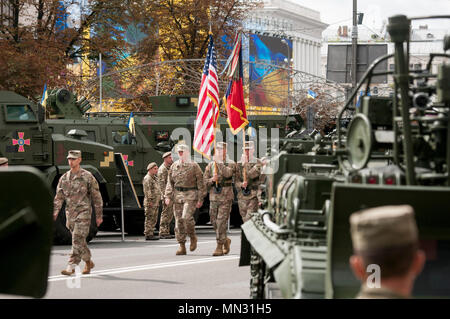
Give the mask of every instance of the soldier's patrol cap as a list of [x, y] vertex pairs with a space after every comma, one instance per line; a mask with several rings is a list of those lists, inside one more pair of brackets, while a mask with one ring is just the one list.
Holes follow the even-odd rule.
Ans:
[[182, 151], [186, 151], [188, 150], [188, 146], [185, 144], [181, 144], [177, 145], [177, 152]]
[[414, 211], [412, 207], [408, 205], [401, 205], [399, 206], [384, 206], [368, 209], [354, 213], [350, 216], [351, 234], [353, 246], [355, 252], [371, 253], [383, 250], [387, 248], [391, 248], [403, 246], [410, 244], [416, 244], [418, 241], [418, 231], [414, 215]]
[[246, 143], [245, 141], [244, 148], [245, 149], [253, 149], [254, 147], [254, 142], [252, 141], [247, 141]]
[[218, 148], [222, 149], [227, 147], [227, 143], [225, 142], [219, 142], [216, 144], [216, 148]]
[[69, 150], [68, 153], [67, 159], [74, 159], [81, 158], [81, 151], [79, 150]]
[[152, 169], [154, 167], [158, 165], [154, 162], [150, 162], [152, 163], [148, 164], [147, 169], [148, 170]]
[[0, 157], [0, 165], [4, 165], [4, 164], [8, 163], [8, 158], [4, 157]]
[[169, 156], [170, 154], [171, 156], [171, 152], [168, 152], [164, 153], [162, 157], [163, 159]]

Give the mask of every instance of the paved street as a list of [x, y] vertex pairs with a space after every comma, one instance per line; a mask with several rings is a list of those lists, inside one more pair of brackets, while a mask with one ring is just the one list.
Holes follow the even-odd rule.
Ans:
[[[68, 298], [72, 299], [117, 298], [136, 299], [140, 298], [189, 299], [193, 298], [210, 299], [223, 298], [227, 299], [240, 298], [249, 298], [249, 284], [250, 276], [249, 267], [238, 267], [240, 247], [240, 228], [231, 229], [229, 236], [232, 240], [231, 251], [227, 256], [213, 257], [212, 253], [216, 245], [215, 235], [211, 227], [197, 227], [197, 233], [199, 238], [198, 247], [194, 252], [190, 252], [185, 256], [175, 256], [178, 245], [175, 239], [152, 241], [144, 241], [143, 236], [125, 237], [126, 241], [122, 243], [120, 233], [101, 233], [89, 244], [96, 266], [90, 275], [83, 275], [77, 280], [74, 275], [68, 280], [66, 276], [60, 275], [60, 271], [65, 268], [70, 251], [70, 246], [54, 246], [51, 257], [49, 276], [49, 285], [45, 298]], [[85, 265], [81, 262], [81, 271]]]

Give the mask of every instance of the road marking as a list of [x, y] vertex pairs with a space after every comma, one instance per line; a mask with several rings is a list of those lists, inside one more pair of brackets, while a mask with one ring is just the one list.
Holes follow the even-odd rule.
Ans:
[[[98, 277], [98, 276], [115, 274], [130, 272], [149, 270], [165, 268], [203, 263], [209, 262], [222, 261], [232, 260], [239, 259], [239, 256], [224, 256], [222, 257], [214, 257], [199, 259], [194, 259], [183, 261], [168, 262], [166, 263], [152, 264], [137, 266], [119, 268], [103, 270], [99, 271], [94, 271], [88, 275], [82, 275], [81, 278], [85, 278]], [[75, 276], [70, 276], [59, 275], [55, 276], [48, 276], [48, 282], [50, 282], [66, 280], [71, 278], [75, 278]]]

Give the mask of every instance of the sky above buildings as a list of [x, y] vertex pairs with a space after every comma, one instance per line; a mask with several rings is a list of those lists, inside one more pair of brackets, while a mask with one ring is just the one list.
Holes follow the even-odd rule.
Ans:
[[[450, 15], [450, 0], [358, 0], [357, 5], [357, 11], [364, 13], [363, 25], [373, 29], [378, 32], [382, 26], [383, 20], [387, 21], [388, 17], [398, 14], [404, 14], [410, 17], [414, 17], [428, 15]], [[326, 33], [337, 29], [339, 25], [345, 25], [352, 26], [353, 0], [289, 0], [320, 12], [322, 21], [330, 25], [325, 32]], [[447, 29], [450, 34], [450, 19], [440, 19], [438, 20], [421, 20], [413, 22], [413, 28], [427, 24], [429, 29]]]

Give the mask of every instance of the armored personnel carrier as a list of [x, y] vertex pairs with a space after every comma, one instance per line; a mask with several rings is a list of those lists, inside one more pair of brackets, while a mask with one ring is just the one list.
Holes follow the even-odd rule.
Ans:
[[[420, 297], [450, 297], [448, 269], [450, 265], [450, 171], [450, 64], [446, 63], [450, 57], [445, 51], [450, 50], [450, 36], [444, 38], [444, 52], [430, 54], [425, 68], [421, 70], [409, 70], [409, 41], [411, 21], [418, 19], [443, 17], [408, 18], [402, 15], [390, 17], [387, 29], [395, 46], [395, 53], [379, 57], [368, 69], [339, 114], [337, 125], [334, 155], [338, 162], [338, 169], [316, 180], [303, 174], [286, 174], [273, 186], [276, 196], [266, 209], [261, 210], [241, 227], [251, 246], [251, 297], [257, 298], [352, 298], [357, 294], [360, 284], [351, 272], [348, 261], [352, 251], [349, 220], [350, 214], [361, 209], [386, 205], [408, 204], [414, 207], [419, 233], [421, 248], [426, 252], [427, 260], [423, 271], [416, 280], [413, 295]], [[385, 74], [394, 77], [393, 93], [388, 97], [368, 96], [368, 89], [374, 76]], [[377, 65], [391, 57], [395, 57], [395, 71], [374, 71]], [[352, 102], [359, 91], [365, 84], [366, 89], [360, 107], [354, 106]], [[345, 113], [354, 113], [348, 128], [344, 128], [341, 121]], [[431, 68], [432, 62], [437, 56], [444, 60], [436, 72]]]

